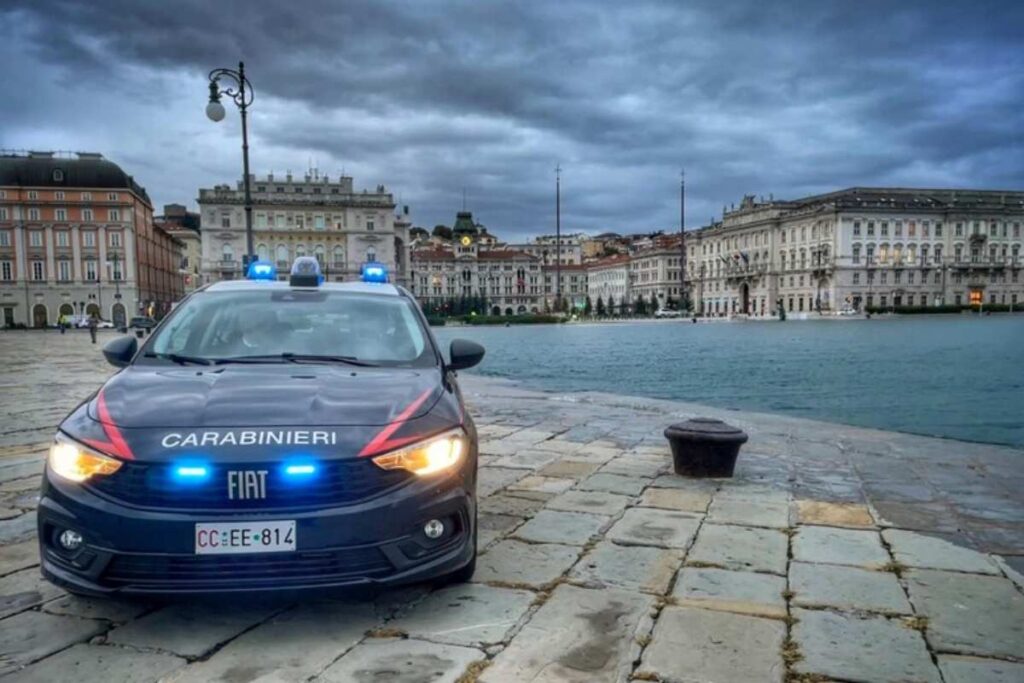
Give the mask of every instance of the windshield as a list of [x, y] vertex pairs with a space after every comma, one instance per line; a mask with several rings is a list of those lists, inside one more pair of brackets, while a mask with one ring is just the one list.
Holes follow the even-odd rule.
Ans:
[[202, 292], [189, 298], [173, 312], [171, 319], [156, 332], [144, 349], [144, 358], [164, 358], [179, 357], [210, 360], [241, 359], [279, 360], [286, 357], [347, 359], [377, 365], [405, 365], [428, 366], [436, 362], [432, 346], [411, 303], [404, 297], [335, 291], [268, 290], [229, 292]]

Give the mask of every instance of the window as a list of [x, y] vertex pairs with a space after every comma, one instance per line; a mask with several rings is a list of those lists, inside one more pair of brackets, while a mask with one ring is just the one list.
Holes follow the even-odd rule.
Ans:
[[231, 244], [224, 244], [222, 248], [222, 262], [232, 262], [234, 259], [234, 255], [233, 248]]
[[376, 262], [376, 253], [374, 247], [369, 247], [366, 251], [366, 262]]
[[908, 221], [908, 237], [912, 237], [916, 236], [916, 225], [915, 221]]
[[961, 222], [957, 222], [955, 228], [955, 236], [959, 237], [963, 236], [963, 223]]
[[8, 211], [6, 207], [0, 207], [0, 221], [4, 221], [8, 220]]
[[86, 247], [94, 248], [96, 245], [96, 231], [85, 231], [82, 233], [83, 245]]
[[1013, 237], [1018, 239], [1021, 235], [1021, 227], [1019, 222], [1015, 222], [1013, 226]]
[[269, 260], [269, 250], [267, 244], [263, 243], [257, 244], [256, 251], [258, 260], [264, 261]]
[[84, 192], [82, 193], [81, 194], [81, 200], [84, 201], [92, 201], [92, 194], [89, 192]]
[[276, 249], [276, 259], [278, 262], [287, 263], [288, 259], [288, 250], [287, 246], [283, 244], [279, 244]]
[[902, 221], [896, 221], [894, 225], [894, 236], [902, 236], [903, 232], [903, 226]]
[[854, 272], [852, 278], [852, 284], [856, 285], [860, 284], [860, 273], [858, 272]]
[[855, 245], [853, 248], [853, 252], [852, 261], [856, 264], [860, 263], [860, 253], [861, 249], [860, 245]]
[[221, 214], [221, 228], [230, 228], [231, 226], [230, 213], [226, 212]]
[[880, 227], [880, 236], [888, 236], [889, 232], [888, 227], [888, 222], [882, 221]]
[[324, 230], [326, 226], [324, 216], [320, 215], [316, 215], [314, 221], [314, 228], [317, 230]]
[[13, 266], [12, 262], [8, 260], [3, 260], [5, 261], [0, 262], [0, 278], [4, 281], [13, 281]]
[[9, 230], [2, 230], [0, 233], [0, 247], [11, 247], [11, 234]]
[[28, 219], [34, 221], [40, 220], [40, 210], [37, 208], [28, 208]]
[[70, 261], [61, 259], [57, 262], [58, 270], [58, 280], [63, 281], [71, 281], [71, 265]]
[[56, 246], [61, 247], [69, 247], [69, 233], [65, 230], [61, 230], [54, 233]]
[[108, 220], [112, 222], [116, 222], [121, 220], [120, 209], [108, 209]]
[[87, 259], [85, 262], [85, 281], [98, 281], [97, 272], [97, 262], [92, 259]]
[[67, 210], [63, 208], [55, 209], [55, 221], [60, 222], [67, 222]]
[[284, 214], [277, 214], [275, 218], [276, 222], [276, 227], [279, 229], [285, 229], [285, 223], [286, 219]]
[[43, 247], [43, 235], [41, 231], [37, 230], [32, 230], [34, 231], [29, 231], [29, 242], [30, 246], [35, 247]]
[[33, 190], [28, 192], [28, 199], [33, 200], [37, 200], [38, 198], [38, 192]]
[[109, 233], [109, 243], [111, 247], [122, 247], [122, 235], [120, 231], [113, 231]]
[[940, 221], [935, 224], [934, 235], [937, 239], [943, 236], [943, 225]]
[[373, 231], [375, 227], [374, 222], [372, 219], [370, 219], [366, 221], [366, 230], [369, 231]]
[[44, 270], [44, 263], [37, 260], [32, 262], [31, 266], [32, 278], [35, 281], [40, 281], [44, 280], [45, 271]]

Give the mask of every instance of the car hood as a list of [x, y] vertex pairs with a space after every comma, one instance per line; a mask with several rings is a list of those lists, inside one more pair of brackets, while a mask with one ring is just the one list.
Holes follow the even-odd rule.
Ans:
[[130, 366], [110, 379], [88, 406], [88, 417], [100, 422], [111, 422], [122, 428], [188, 428], [326, 426], [377, 426], [389, 424], [397, 419], [412, 420], [429, 412], [442, 393], [440, 369], [366, 368], [308, 364], [283, 364], [279, 365], [229, 365], [214, 369], [141, 365]]

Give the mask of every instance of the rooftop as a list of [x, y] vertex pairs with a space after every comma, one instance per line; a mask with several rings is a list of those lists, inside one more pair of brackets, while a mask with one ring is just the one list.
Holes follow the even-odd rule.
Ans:
[[99, 153], [22, 152], [0, 151], [0, 186], [90, 189], [126, 189], [150, 203], [146, 190], [116, 164], [106, 159]]

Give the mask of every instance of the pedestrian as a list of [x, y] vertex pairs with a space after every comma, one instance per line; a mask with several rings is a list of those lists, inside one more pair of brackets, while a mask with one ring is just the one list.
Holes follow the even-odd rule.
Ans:
[[61, 314], [58, 320], [58, 324], [61, 334], [65, 334], [66, 329], [67, 325], [66, 314]]
[[97, 314], [94, 312], [90, 314], [88, 321], [88, 327], [92, 343], [95, 344], [97, 337], [97, 329], [99, 321]]

